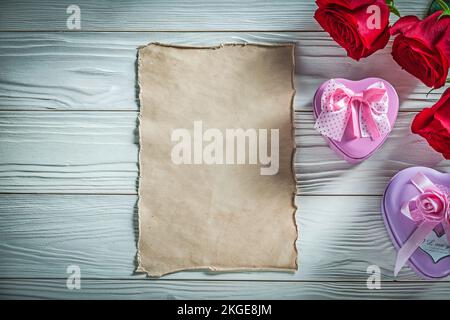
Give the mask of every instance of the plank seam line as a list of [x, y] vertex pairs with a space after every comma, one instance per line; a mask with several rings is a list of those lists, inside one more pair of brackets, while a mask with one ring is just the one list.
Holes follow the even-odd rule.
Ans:
[[62, 112], [68, 112], [66, 113], [75, 112], [111, 112], [109, 113], [116, 112], [120, 113], [119, 112], [123, 113], [127, 112], [134, 113], [138, 113], [139, 111], [140, 110], [130, 109], [67, 109], [61, 110], [63, 109], [0, 109], [0, 113], [3, 112], [7, 113], [8, 112]]
[[83, 196], [137, 196], [137, 192], [129, 193], [96, 193], [82, 192], [78, 193], [74, 192], [0, 192], [0, 196], [15, 195], [29, 195], [33, 196], [42, 195], [57, 195], [78, 196], [76, 195]]
[[[127, 109], [69, 109], [64, 110], [58, 109], [4, 109], [0, 109], [0, 113], [3, 112], [7, 113], [8, 112], [68, 112], [66, 113], [75, 112], [107, 112], [111, 113], [115, 112], [120, 113], [127, 113], [125, 112], [134, 113], [139, 113], [139, 110]], [[413, 109], [403, 109], [398, 111], [400, 113], [417, 113], [421, 110]], [[309, 114], [313, 112], [313, 110], [294, 110], [294, 113], [299, 114]], [[434, 102], [429, 102], [432, 103]]]
[[[69, 195], [76, 196], [74, 195], [91, 196], [125, 196], [138, 195], [138, 192], [130, 193], [90, 193], [86, 192], [82, 193], [70, 192], [0, 192], [0, 196], [5, 195]], [[356, 197], [354, 196], [363, 197], [380, 197], [384, 194], [335, 194], [331, 193], [323, 194], [317, 194], [311, 193], [313, 194], [295, 194], [296, 196], [301, 197]]]
[[[252, 282], [283, 283], [345, 283], [366, 284], [368, 280], [277, 280], [265, 279], [267, 280], [257, 279], [186, 279], [165, 279], [157, 278], [153, 279], [148, 277], [144, 278], [105, 278], [83, 277], [82, 280], [89, 281], [133, 281], [166, 282]], [[415, 284], [421, 284], [450, 283], [450, 280], [381, 280], [381, 283]], [[43, 281], [54, 280], [61, 280], [66, 281], [67, 277], [59, 278], [39, 278], [25, 277], [21, 278], [13, 277], [10, 278], [6, 277], [0, 277], [0, 281], [29, 280]]]
[[41, 33], [98, 33], [325, 33], [325, 30], [315, 29], [244, 29], [235, 30], [231, 29], [207, 29], [209, 30], [201, 29], [156, 29], [152, 30], [148, 29], [125, 29], [121, 30], [113, 29], [84, 29], [78, 30], [56, 29], [35, 29], [31, 30], [15, 29], [0, 29], [0, 33], [14, 32], [21, 33], [34, 33], [32, 32]]

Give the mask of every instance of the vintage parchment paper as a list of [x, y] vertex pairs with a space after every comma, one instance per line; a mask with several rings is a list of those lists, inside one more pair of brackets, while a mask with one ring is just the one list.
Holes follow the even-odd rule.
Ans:
[[[292, 166], [294, 147], [291, 115], [294, 92], [293, 82], [294, 62], [292, 45], [267, 46], [259, 45], [227, 45], [210, 48], [175, 47], [158, 44], [150, 44], [139, 49], [140, 123], [140, 156], [138, 270], [154, 277], [181, 270], [204, 269], [221, 271], [250, 270], [295, 271], [297, 267], [295, 208], [293, 203], [295, 188]], [[279, 129], [279, 172], [274, 175], [261, 175], [261, 164], [175, 164], [171, 157], [175, 142], [170, 140], [175, 129], [186, 128], [193, 135], [194, 121], [201, 122], [204, 130], [214, 128], [224, 133], [229, 128]]]

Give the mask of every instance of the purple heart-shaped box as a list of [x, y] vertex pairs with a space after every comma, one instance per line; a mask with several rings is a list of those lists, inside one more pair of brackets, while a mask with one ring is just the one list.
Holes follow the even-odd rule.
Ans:
[[[373, 140], [369, 137], [354, 138], [352, 134], [352, 120], [350, 119], [345, 131], [344, 135], [341, 141], [337, 141], [326, 137], [325, 138], [332, 149], [341, 157], [350, 163], [358, 163], [370, 157], [384, 142], [387, 138], [389, 134], [385, 134], [378, 138]], [[392, 129], [397, 117], [399, 106], [399, 99], [396, 91], [392, 85], [384, 79], [371, 77], [373, 78], [367, 78], [357, 81], [353, 81], [341, 78], [334, 79], [334, 80], [343, 84], [348, 88], [355, 92], [362, 92], [370, 86], [378, 82], [382, 82], [385, 86], [387, 91], [389, 102], [389, 106], [387, 115]], [[324, 91], [330, 80], [328, 80], [319, 87], [314, 97], [314, 113], [316, 120], [322, 111], [321, 100]]]
[[[394, 246], [398, 250], [407, 240], [416, 229], [418, 225], [400, 212], [402, 205], [420, 193], [418, 189], [411, 183], [411, 179], [418, 173], [422, 173], [435, 184], [450, 188], [450, 174], [441, 173], [433, 169], [422, 167], [412, 167], [403, 170], [396, 174], [391, 180], [387, 186], [382, 201], [382, 213], [385, 224]], [[420, 276], [426, 279], [436, 279], [445, 277], [450, 275], [450, 247], [446, 239], [447, 238], [441, 225], [438, 225], [427, 237], [420, 246], [413, 254], [408, 261], [409, 266]]]

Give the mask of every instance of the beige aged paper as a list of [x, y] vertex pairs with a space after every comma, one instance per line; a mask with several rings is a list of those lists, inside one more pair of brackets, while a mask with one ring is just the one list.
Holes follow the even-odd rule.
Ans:
[[[139, 49], [140, 123], [140, 157], [138, 271], [145, 272], [154, 277], [181, 270], [208, 269], [214, 271], [251, 270], [293, 271], [297, 269], [295, 209], [294, 205], [295, 183], [291, 164], [294, 148], [292, 123], [293, 79], [294, 64], [293, 45], [264, 46], [260, 45], [227, 45], [206, 48], [176, 47], [158, 44], [150, 44]], [[261, 128], [267, 131], [267, 156], [276, 140], [271, 134], [279, 130], [279, 167], [276, 172], [276, 155], [272, 155], [270, 166], [258, 153], [257, 163], [250, 157], [253, 133], [258, 133], [258, 142], [263, 141]], [[236, 133], [239, 128], [249, 134], [245, 140], [235, 140], [226, 138], [228, 131]], [[247, 152], [244, 163], [238, 161], [240, 146]], [[262, 167], [273, 172], [264, 175]], [[207, 146], [214, 140], [216, 149]]]

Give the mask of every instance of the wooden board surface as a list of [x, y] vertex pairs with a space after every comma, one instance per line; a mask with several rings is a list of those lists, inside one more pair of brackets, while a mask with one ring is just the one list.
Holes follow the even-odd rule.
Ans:
[[[99, 194], [137, 194], [138, 167], [137, 163], [138, 149], [137, 112], [101, 112], [3, 111], [0, 115], [0, 141], [3, 152], [0, 153], [0, 190], [4, 193], [90, 193], [95, 192]], [[359, 165], [350, 165], [336, 156], [330, 149], [325, 141], [313, 128], [314, 121], [311, 112], [296, 112], [294, 123], [296, 130], [296, 143], [298, 147], [294, 161], [294, 166], [298, 181], [298, 191], [300, 195], [381, 195], [387, 182], [399, 170], [415, 165], [431, 166], [444, 171], [450, 171], [449, 162], [442, 159], [440, 155], [432, 152], [424, 140], [419, 136], [410, 134], [410, 122], [416, 113], [402, 112], [390, 137], [378, 152], [370, 159]]]
[[[249, 0], [222, 0], [218, 1], [194, 0], [189, 1], [177, 0], [139, 0], [117, 1], [61, 0], [33, 1], [29, 0], [0, 1], [0, 31], [16, 30], [21, 31], [27, 30], [31, 31], [35, 30], [56, 31], [67, 30], [66, 21], [69, 16], [66, 11], [69, 5], [75, 4], [79, 6], [81, 14], [81, 30], [100, 31], [161, 31], [170, 30], [175, 31], [220, 30], [225, 31], [240, 30], [319, 30], [319, 26], [313, 18], [316, 6], [313, 0], [283, 0], [271, 1]], [[427, 6], [426, 1], [420, 0], [396, 0], [403, 15], [414, 14], [425, 15]]]
[[370, 76], [381, 77], [391, 82], [397, 88], [401, 101], [401, 110], [408, 111], [418, 110], [431, 105], [441, 96], [443, 89], [437, 90], [427, 95], [429, 89], [400, 68], [391, 58], [391, 43], [384, 49], [357, 63], [346, 56], [345, 50], [341, 48], [323, 32], [237, 32], [156, 33], [150, 32], [129, 33], [115, 32], [39, 33], [33, 32], [15, 33], [5, 32], [0, 34], [0, 110], [138, 110], [138, 104], [136, 76], [136, 59], [138, 47], [153, 42], [159, 42], [183, 45], [217, 45], [223, 43], [296, 43], [296, 65], [295, 84], [297, 91], [294, 103], [296, 110], [311, 111], [311, 101], [318, 86], [329, 78], [340, 77], [356, 80]]
[[[430, 282], [426, 283], [404, 282], [394, 282], [382, 283], [380, 290], [368, 290], [365, 282], [268, 282], [236, 281], [178, 281], [118, 280], [84, 280], [80, 290], [67, 290], [65, 279], [36, 280], [30, 279], [9, 279], [0, 281], [0, 299], [59, 299], [63, 297], [67, 299], [168, 299], [172, 300], [183, 299], [223, 299], [227, 300], [244, 299], [248, 300], [287, 299], [446, 299], [450, 290], [450, 282]], [[272, 310], [273, 314], [279, 310]]]
[[[66, 278], [66, 268], [70, 265], [76, 265], [81, 268], [83, 277], [109, 279], [143, 279], [144, 275], [135, 273], [136, 260], [137, 218], [136, 196], [128, 195], [14, 195], [0, 195], [0, 232], [2, 236], [2, 242], [0, 246], [0, 275], [7, 278], [31, 278], [37, 275], [41, 278]], [[296, 216], [300, 232], [298, 243], [300, 269], [295, 273], [263, 272], [234, 272], [217, 274], [210, 272], [183, 272], [167, 275], [162, 279], [213, 280], [225, 280], [342, 281], [364, 281], [368, 277], [367, 268], [372, 265], [378, 265], [382, 272], [382, 280], [393, 280], [392, 272], [395, 259], [395, 251], [388, 238], [380, 212], [380, 197], [342, 196], [310, 196], [297, 198], [298, 211]], [[411, 270], [405, 268], [397, 280], [418, 280]]]
[[[450, 296], [449, 281], [421, 281], [409, 268], [405, 268], [395, 282], [392, 274], [395, 251], [388, 239], [379, 211], [380, 196], [388, 180], [401, 169], [415, 165], [423, 165], [450, 172], [449, 163], [430, 150], [421, 137], [410, 134], [409, 125], [416, 112], [434, 103], [443, 91], [438, 90], [426, 96], [428, 89], [396, 65], [390, 54], [392, 44], [372, 56], [357, 63], [346, 57], [345, 52], [324, 33], [312, 17], [315, 7], [312, 1], [141, 1], [80, 1], [82, 30], [67, 33], [66, 22], [68, 1], [0, 1], [0, 298], [148, 298], [167, 299], [190, 298], [285, 298], [289, 299], [326, 298], [444, 298]], [[298, 180], [297, 219], [300, 235], [297, 245], [299, 252], [299, 271], [293, 274], [268, 272], [240, 273], [180, 272], [156, 281], [134, 273], [137, 231], [136, 194], [138, 172], [137, 159], [138, 154], [136, 60], [137, 48], [150, 42], [192, 45], [216, 45], [222, 43], [277, 43], [294, 42], [296, 46], [296, 64], [295, 85], [297, 92], [294, 103], [297, 152], [294, 165]], [[401, 111], [395, 128], [385, 145], [368, 161], [354, 167], [337, 158], [313, 127], [311, 101], [318, 86], [330, 77], [362, 78], [379, 75], [395, 85], [401, 100]], [[68, 265], [81, 266], [83, 290], [68, 290], [65, 284]], [[423, 14], [428, 6], [423, 0], [397, 0], [403, 14]], [[381, 268], [382, 290], [369, 290], [366, 285], [367, 269], [372, 264]]]

